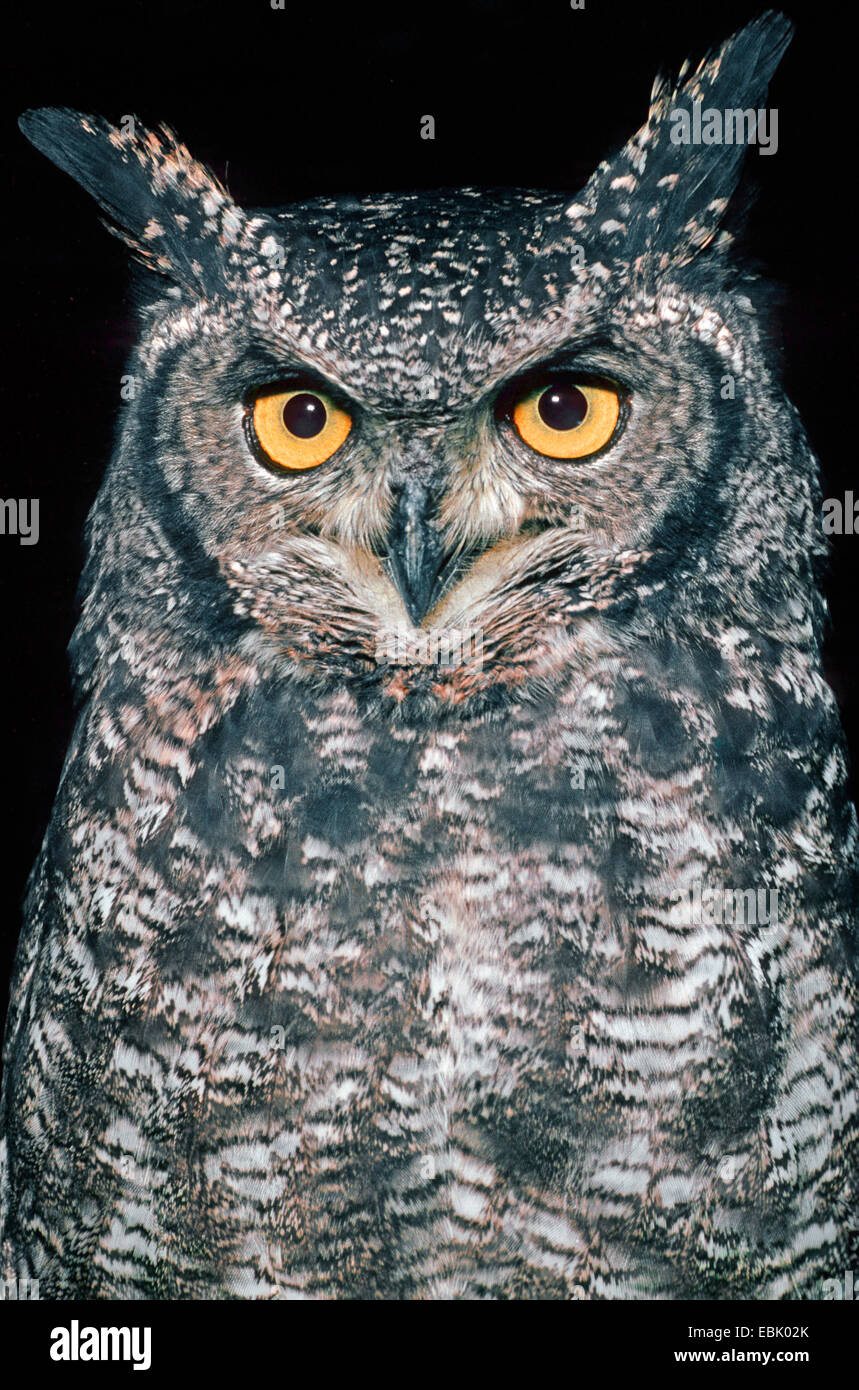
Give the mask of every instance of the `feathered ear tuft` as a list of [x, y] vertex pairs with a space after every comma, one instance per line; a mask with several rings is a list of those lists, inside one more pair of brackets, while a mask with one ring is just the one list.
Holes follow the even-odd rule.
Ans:
[[207, 292], [220, 271], [224, 247], [236, 240], [244, 217], [212, 174], [199, 164], [164, 126], [154, 133], [129, 116], [116, 128], [101, 118], [85, 115], [66, 108], [45, 108], [24, 112], [18, 124], [29, 141], [91, 194], [116, 225], [110, 227], [149, 269], [165, 275], [194, 291]]
[[684, 63], [675, 86], [659, 76], [654, 84], [648, 121], [614, 158], [602, 164], [567, 213], [574, 227], [608, 240], [607, 255], [633, 262], [654, 258], [659, 266], [685, 264], [712, 242], [738, 182], [747, 145], [753, 141], [774, 151], [778, 133], [763, 108], [769, 83], [791, 39], [794, 25], [785, 16], [770, 10], [735, 34], [693, 69]]

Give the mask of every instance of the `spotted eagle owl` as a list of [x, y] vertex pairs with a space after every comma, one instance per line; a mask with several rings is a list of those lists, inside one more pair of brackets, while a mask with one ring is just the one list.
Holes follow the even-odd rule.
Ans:
[[[656, 81], [646, 124], [574, 194], [465, 190], [309, 201], [271, 212], [244, 211], [171, 134], [48, 108], [21, 118], [28, 138], [95, 196], [142, 266], [141, 327], [118, 444], [90, 519], [79, 623], [70, 646], [80, 709], [47, 836], [30, 882], [7, 1029], [3, 1126], [4, 1272], [39, 1280], [41, 1296], [185, 1298], [816, 1298], [855, 1261], [857, 1118], [855, 824], [835, 703], [823, 677], [817, 466], [777, 379], [756, 276], [741, 264], [728, 210], [749, 140], [728, 138], [728, 116], [761, 109], [791, 26], [768, 13], [674, 82]], [[712, 111], [726, 116], [720, 139], [683, 139]]]

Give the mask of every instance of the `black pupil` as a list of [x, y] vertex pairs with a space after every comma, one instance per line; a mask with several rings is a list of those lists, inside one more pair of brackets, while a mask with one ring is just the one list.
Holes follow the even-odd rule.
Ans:
[[284, 406], [282, 414], [284, 426], [291, 433], [301, 439], [312, 438], [324, 428], [327, 414], [324, 404], [317, 396], [307, 392], [300, 392], [290, 398]]
[[552, 429], [559, 431], [571, 430], [579, 426], [585, 418], [588, 408], [587, 400], [583, 392], [573, 385], [560, 384], [550, 387], [541, 394], [538, 403], [538, 411], [544, 423]]

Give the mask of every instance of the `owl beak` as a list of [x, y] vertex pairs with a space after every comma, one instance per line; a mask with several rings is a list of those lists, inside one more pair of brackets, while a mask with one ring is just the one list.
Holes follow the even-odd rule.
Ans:
[[418, 626], [432, 605], [435, 597], [438, 577], [445, 557], [435, 518], [436, 504], [432, 491], [427, 485], [414, 479], [408, 479], [399, 490], [388, 536], [387, 561], [390, 574], [403, 600], [411, 621]]

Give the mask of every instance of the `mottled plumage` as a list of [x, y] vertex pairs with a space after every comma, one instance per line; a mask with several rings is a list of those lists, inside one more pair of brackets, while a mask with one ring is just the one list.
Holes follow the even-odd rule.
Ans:
[[[42, 1297], [816, 1298], [857, 1261], [855, 823], [834, 699], [822, 676], [817, 465], [775, 376], [754, 278], [739, 267], [723, 219], [743, 149], [672, 144], [670, 112], [697, 99], [715, 107], [758, 108], [790, 33], [772, 14], [749, 26], [674, 88], [657, 83], [647, 125], [576, 194], [458, 192], [312, 201], [269, 214], [242, 211], [174, 139], [56, 110], [28, 114], [24, 132], [98, 198], [144, 265], [148, 295], [119, 442], [89, 523], [81, 618], [71, 646], [80, 711], [47, 837], [30, 883], [6, 1040], [3, 1268], [39, 1280]], [[594, 458], [558, 462], [527, 447], [498, 403], [544, 366], [621, 383], [621, 427]], [[349, 403], [353, 432], [328, 464], [293, 474], [262, 467], [247, 440], [248, 394], [299, 372]], [[481, 632], [483, 658], [449, 666], [385, 657], [379, 634], [416, 630], [390, 554], [409, 535], [408, 506], [421, 510], [421, 543], [441, 572], [424, 628]], [[694, 922], [682, 904], [698, 890], [778, 890], [777, 921]]]

